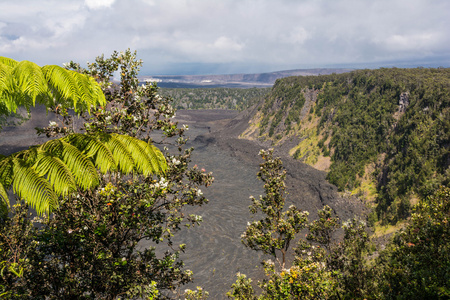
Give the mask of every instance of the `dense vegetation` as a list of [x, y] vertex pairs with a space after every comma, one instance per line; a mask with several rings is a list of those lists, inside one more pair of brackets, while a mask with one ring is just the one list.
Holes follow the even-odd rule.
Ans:
[[[284, 299], [448, 299], [450, 295], [449, 269], [450, 265], [449, 247], [450, 237], [450, 188], [440, 187], [433, 195], [423, 199], [414, 207], [412, 216], [405, 228], [395, 235], [393, 239], [383, 251], [373, 243], [366, 222], [356, 217], [342, 223], [328, 205], [318, 211], [318, 219], [308, 222], [308, 214], [293, 205], [285, 210], [285, 171], [282, 166], [280, 159], [273, 156], [273, 151], [260, 151], [263, 158], [258, 176], [264, 183], [265, 194], [257, 198], [251, 197], [252, 203], [250, 209], [253, 214], [259, 212], [259, 219], [249, 223], [241, 238], [243, 243], [251, 249], [269, 254], [271, 258], [262, 261], [266, 277], [256, 282], [260, 289], [258, 293], [254, 288], [254, 282], [244, 274], [238, 273], [236, 281], [227, 295], [231, 298], [243, 300]], [[298, 233], [306, 228], [307, 232], [304, 238], [299, 238], [292, 257], [285, 255]], [[342, 226], [343, 238], [335, 239], [335, 233]]]
[[[81, 109], [79, 117], [84, 119], [83, 127], [72, 126], [75, 116], [69, 113], [75, 103], [67, 99], [62, 102], [44, 102], [48, 109], [57, 115], [59, 119], [38, 131], [50, 137], [59, 137], [39, 146], [0, 159], [0, 191], [3, 198], [13, 182], [15, 192], [20, 184], [28, 188], [29, 194], [39, 193], [42, 182], [50, 180], [50, 188], [67, 188], [64, 193], [57, 193], [57, 199], [40, 212], [48, 212], [40, 218], [33, 218], [27, 204], [36, 203], [39, 209], [42, 198], [19, 196], [26, 199], [25, 203], [20, 200], [8, 210], [5, 205], [0, 205], [0, 299], [75, 299], [164, 298], [175, 293], [178, 287], [192, 280], [192, 272], [184, 268], [179, 256], [186, 249], [186, 245], [174, 245], [171, 238], [184, 226], [193, 226], [201, 222], [201, 217], [193, 214], [185, 214], [183, 207], [201, 205], [208, 202], [199, 187], [211, 184], [213, 176], [198, 168], [189, 166], [192, 149], [185, 149], [184, 129], [171, 120], [175, 112], [168, 98], [160, 97], [157, 87], [151, 84], [140, 86], [136, 77], [142, 62], [136, 59], [136, 54], [129, 51], [114, 52], [110, 58], [99, 57], [84, 70], [76, 62], [67, 65], [77, 77], [95, 78], [104, 101], [101, 106], [89, 106], [90, 114]], [[83, 171], [76, 166], [80, 163], [92, 166], [91, 173], [73, 174], [69, 171]], [[110, 80], [115, 71], [121, 72], [121, 85], [115, 88]], [[37, 180], [25, 180], [23, 175], [17, 176], [22, 171], [44, 177]], [[157, 137], [164, 149], [151, 151], [152, 141]], [[88, 179], [96, 174], [96, 184], [82, 185], [83, 181]], [[65, 141], [75, 139], [80, 151]], [[142, 248], [142, 241], [148, 241], [152, 246]], [[197, 291], [186, 291], [187, 295], [197, 295]], [[66, 150], [77, 154], [75, 159]], [[44, 190], [44, 197], [50, 191]], [[17, 101], [14, 105], [24, 105]]]
[[[260, 136], [277, 141], [286, 136], [300, 136], [313, 145], [309, 154], [298, 149], [296, 157], [307, 160], [308, 155], [331, 156], [331, 164], [327, 178], [341, 190], [354, 190], [360, 186], [362, 178], [369, 176], [376, 186], [378, 209], [378, 214], [386, 221], [395, 222], [410, 215], [410, 199], [429, 195], [440, 185], [448, 182], [450, 159], [450, 69], [398, 69], [360, 70], [345, 74], [286, 78], [277, 81], [270, 94], [266, 96], [260, 107]], [[309, 101], [305, 108], [305, 96]], [[301, 110], [307, 108], [302, 116]]]
[[176, 109], [225, 109], [242, 110], [252, 105], [262, 96], [268, 93], [271, 89], [267, 88], [250, 88], [246, 89], [236, 88], [197, 88], [193, 89], [185, 88], [160, 88], [160, 95], [173, 98], [173, 104]]

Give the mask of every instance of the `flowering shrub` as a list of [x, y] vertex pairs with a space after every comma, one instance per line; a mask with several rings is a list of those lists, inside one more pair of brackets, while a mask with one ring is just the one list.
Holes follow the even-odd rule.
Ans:
[[[61, 199], [60, 205], [49, 218], [31, 223], [25, 209], [19, 210], [10, 219], [2, 220], [2, 234], [0, 238], [0, 258], [2, 270], [0, 278], [0, 294], [3, 298], [20, 296], [26, 298], [69, 299], [167, 298], [181, 296], [172, 292], [192, 279], [192, 272], [184, 269], [179, 255], [187, 249], [186, 244], [174, 245], [171, 238], [184, 226], [191, 227], [201, 222], [201, 216], [184, 213], [184, 206], [202, 205], [208, 202], [200, 188], [210, 186], [213, 180], [212, 174], [196, 167], [189, 167], [192, 148], [186, 150], [184, 134], [188, 127], [180, 127], [173, 120], [175, 112], [170, 103], [171, 99], [159, 96], [156, 85], [149, 83], [140, 86], [136, 77], [142, 61], [136, 60], [136, 54], [128, 50], [120, 53], [114, 52], [109, 60], [101, 56], [85, 70], [71, 61], [66, 67], [94, 76], [101, 85], [107, 101], [105, 107], [91, 108], [91, 114], [81, 114], [79, 118], [71, 114], [68, 109], [60, 105], [49, 108], [59, 115], [59, 124], [55, 122], [38, 131], [50, 137], [69, 134], [82, 130], [90, 134], [114, 133], [127, 134], [161, 146], [167, 166], [165, 171], [148, 177], [134, 173], [127, 175], [111, 172], [103, 176], [99, 187], [95, 190], [78, 190]], [[120, 85], [113, 84], [110, 79], [115, 71], [120, 71], [121, 77]], [[10, 260], [11, 253], [21, 254]], [[144, 241], [152, 246], [143, 248]], [[83, 119], [83, 127], [78, 123]], [[24, 246], [25, 242], [32, 246]]]

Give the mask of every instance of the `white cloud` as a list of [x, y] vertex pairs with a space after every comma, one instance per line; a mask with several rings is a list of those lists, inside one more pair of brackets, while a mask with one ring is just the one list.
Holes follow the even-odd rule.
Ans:
[[72, 59], [82, 63], [102, 53], [108, 55], [114, 50], [136, 49], [146, 65], [162, 67], [149, 72], [164, 72], [164, 66], [174, 66], [189, 63], [253, 66], [262, 71], [276, 70], [281, 68], [318, 67], [334, 64], [354, 65], [360, 63], [375, 63], [394, 59], [411, 60], [426, 56], [450, 57], [450, 19], [448, 15], [450, 0], [379, 0], [375, 1], [343, 0], [326, 1], [306, 0], [299, 1], [287, 0], [272, 1], [268, 0], [232, 0], [222, 1], [200, 0], [73, 0], [69, 1], [49, 0], [3, 1], [0, 13], [0, 50], [2, 55], [35, 61], [41, 64], [53, 63], [58, 64]]
[[88, 8], [96, 10], [95, 9], [107, 8], [111, 7], [115, 0], [85, 0], [85, 3]]
[[427, 33], [401, 34], [396, 34], [386, 37], [386, 39], [380, 42], [389, 50], [396, 51], [409, 51], [429, 49], [433, 49], [442, 39], [438, 33]]
[[244, 45], [237, 42], [232, 39], [225, 36], [222, 36], [215, 40], [215, 41], [211, 47], [219, 50], [232, 51], [241, 51], [244, 46]]
[[289, 30], [287, 34], [282, 34], [281, 41], [285, 43], [296, 44], [303, 44], [309, 39], [310, 35], [305, 28], [301, 27], [297, 27], [290, 30]]

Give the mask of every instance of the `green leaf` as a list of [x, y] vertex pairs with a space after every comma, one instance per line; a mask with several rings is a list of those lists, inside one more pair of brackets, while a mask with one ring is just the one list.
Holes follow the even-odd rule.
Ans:
[[107, 102], [100, 86], [93, 78], [75, 71], [70, 71], [55, 65], [48, 65], [41, 68], [33, 62], [27, 61], [18, 62], [14, 60], [4, 57], [0, 57], [0, 113], [5, 113], [16, 112], [18, 106], [23, 106], [27, 108], [35, 105], [36, 101], [47, 106], [61, 104], [65, 107], [74, 108], [76, 112], [85, 111], [90, 112], [91, 106], [103, 105]]
[[42, 68], [43, 72], [48, 83], [55, 93], [56, 99], [59, 102], [66, 104], [67, 101], [70, 101], [76, 109], [76, 107], [80, 97], [79, 92], [78, 85], [75, 79], [69, 72], [69, 71], [61, 67], [54, 65], [47, 65]]
[[146, 176], [156, 173], [160, 172], [164, 167], [159, 165], [162, 163], [159, 159], [154, 148], [151, 148], [149, 144], [136, 138], [131, 137], [126, 135], [113, 134], [114, 137], [119, 140], [126, 145], [133, 158], [136, 170]]
[[68, 167], [62, 160], [48, 152], [41, 151], [33, 167], [35, 168], [38, 175], [42, 177], [46, 176], [52, 185], [54, 190], [58, 195], [65, 196], [76, 189], [76, 183], [71, 171]]
[[127, 145], [114, 135], [109, 134], [101, 135], [101, 138], [105, 143], [111, 151], [114, 159], [117, 163], [118, 169], [122, 172], [126, 174], [132, 172], [135, 164], [133, 157], [128, 148]]
[[31, 99], [32, 103], [21, 103], [21, 105], [28, 107], [35, 104], [37, 97], [50, 97], [46, 94], [48, 90], [48, 86], [41, 68], [36, 64], [32, 62], [28, 61], [22, 61], [13, 68], [12, 73], [13, 78], [14, 76], [16, 90], [16, 94], [26, 101], [26, 100]]
[[111, 170], [115, 170], [117, 167], [117, 165], [113, 155], [108, 147], [96, 138], [92, 136], [84, 134], [72, 134], [62, 139], [74, 146], [85, 154], [88, 158], [92, 158], [96, 167], [98, 167], [103, 174]]
[[12, 73], [13, 68], [6, 64], [2, 64], [0, 61], [0, 104], [5, 105], [7, 112], [15, 112], [17, 108], [18, 104], [14, 96], [14, 89], [15, 91], [14, 83], [14, 79]]
[[0, 181], [0, 198], [4, 201], [0, 201], [0, 206], [6, 206], [8, 208], [10, 207], [8, 195], [6, 190], [2, 183]]
[[8, 66], [12, 68], [13, 67], [15, 67], [18, 63], [19, 62], [13, 59], [1, 56], [0, 57], [0, 64], [3, 64]]
[[21, 198], [28, 202], [28, 204], [36, 210], [38, 214], [48, 213], [57, 206], [57, 197], [50, 184], [45, 178], [41, 177], [21, 159], [14, 158], [13, 160], [14, 168], [13, 191]]

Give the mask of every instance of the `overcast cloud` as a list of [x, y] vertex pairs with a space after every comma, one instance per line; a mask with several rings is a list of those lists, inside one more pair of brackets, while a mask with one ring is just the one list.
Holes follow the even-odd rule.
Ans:
[[115, 50], [136, 49], [140, 58], [145, 61], [142, 74], [247, 73], [303, 68], [328, 67], [368, 67], [373, 68], [385, 66], [450, 66], [450, 1], [446, 0], [251, 0], [43, 0], [0, 0], [0, 55], [20, 60], [30, 60], [40, 64], [61, 64], [71, 60], [84, 63], [103, 53], [108, 56]]

